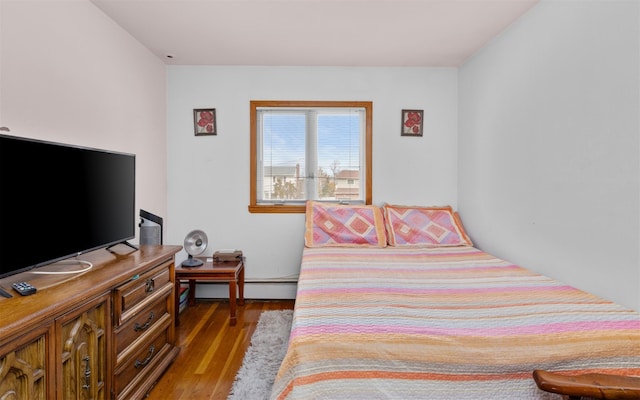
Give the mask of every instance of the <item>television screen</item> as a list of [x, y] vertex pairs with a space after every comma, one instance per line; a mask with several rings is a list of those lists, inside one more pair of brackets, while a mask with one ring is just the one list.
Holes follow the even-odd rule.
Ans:
[[135, 155], [47, 142], [4, 135], [0, 135], [0, 277], [47, 264], [131, 239], [135, 237]]

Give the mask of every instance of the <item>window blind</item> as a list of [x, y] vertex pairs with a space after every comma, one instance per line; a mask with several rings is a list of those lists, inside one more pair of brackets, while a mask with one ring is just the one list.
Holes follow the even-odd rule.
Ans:
[[256, 186], [257, 203], [262, 204], [301, 204], [308, 200], [333, 201], [352, 203], [364, 203], [366, 190], [365, 167], [365, 135], [366, 113], [364, 108], [350, 107], [261, 107], [256, 109], [257, 137], [257, 157]]

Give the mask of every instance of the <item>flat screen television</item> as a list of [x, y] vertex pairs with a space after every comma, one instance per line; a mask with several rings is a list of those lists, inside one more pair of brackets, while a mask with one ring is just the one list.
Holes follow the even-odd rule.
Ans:
[[94, 250], [122, 243], [135, 237], [135, 155], [4, 135], [0, 135], [0, 277], [6, 276], [82, 254]]

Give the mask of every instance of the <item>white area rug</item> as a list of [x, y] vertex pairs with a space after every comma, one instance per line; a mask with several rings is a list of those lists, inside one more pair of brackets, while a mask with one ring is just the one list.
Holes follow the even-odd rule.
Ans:
[[261, 314], [251, 340], [250, 346], [245, 354], [242, 365], [235, 378], [228, 400], [261, 400], [269, 398], [274, 380], [286, 352], [291, 326], [293, 310], [283, 310], [281, 311], [265, 311]]

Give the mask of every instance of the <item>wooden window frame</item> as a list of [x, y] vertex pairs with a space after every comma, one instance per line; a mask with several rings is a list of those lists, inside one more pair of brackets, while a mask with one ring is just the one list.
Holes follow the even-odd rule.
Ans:
[[249, 213], [305, 213], [306, 205], [270, 204], [258, 204], [257, 197], [257, 145], [258, 141], [257, 122], [257, 109], [261, 107], [297, 107], [301, 108], [324, 107], [364, 108], [366, 113], [365, 142], [364, 150], [365, 154], [365, 185], [364, 202], [369, 206], [372, 202], [372, 119], [373, 103], [369, 101], [297, 101], [265, 100], [252, 100], [250, 103], [250, 202], [248, 207]]

